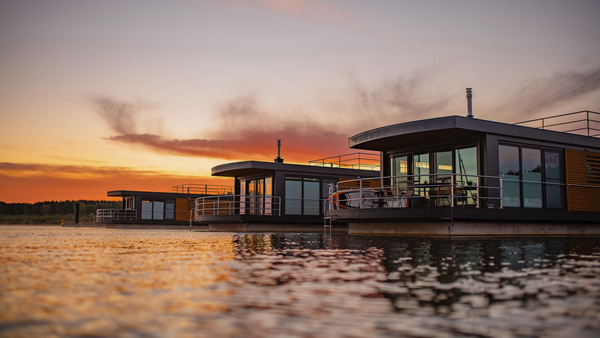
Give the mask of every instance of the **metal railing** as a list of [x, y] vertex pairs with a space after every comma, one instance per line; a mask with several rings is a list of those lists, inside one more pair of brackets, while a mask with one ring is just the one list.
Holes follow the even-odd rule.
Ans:
[[[437, 174], [391, 176], [376, 178], [369, 178], [339, 181], [330, 191], [328, 202], [328, 207], [324, 208], [326, 218], [335, 216], [335, 210], [350, 208], [366, 209], [377, 208], [433, 207], [447, 206], [451, 207], [462, 206], [482, 207], [485, 202], [488, 208], [492, 208], [499, 204], [499, 208], [503, 208], [502, 184], [502, 178], [495, 176], [458, 174], [452, 173]], [[378, 180], [381, 184], [374, 186], [373, 181]], [[481, 195], [484, 190], [488, 193], [485, 197]], [[494, 194], [489, 194], [489, 191], [500, 191]], [[489, 202], [499, 201], [494, 203]]]
[[196, 198], [194, 212], [196, 218], [203, 215], [229, 215], [238, 214], [257, 215], [280, 216], [280, 196], [235, 195], [221, 195], [217, 196], [211, 196]]
[[135, 220], [138, 212], [134, 209], [96, 209], [96, 221], [109, 220], [107, 219], [114, 220]]
[[557, 131], [595, 137], [600, 136], [600, 113], [586, 110], [587, 111], [581, 111], [541, 118], [515, 123], [515, 125], [523, 125], [541, 129]]
[[200, 194], [213, 195], [232, 195], [234, 190], [233, 186], [216, 185], [200, 184], [183, 184], [183, 185], [172, 186], [172, 191], [178, 193]]
[[342, 168], [357, 169], [379, 171], [380, 169], [380, 157], [379, 153], [374, 153], [356, 152], [358, 153], [347, 154], [330, 157], [309, 161], [309, 165], [316, 166]]
[[[520, 185], [538, 186], [539, 195], [539, 207], [542, 207], [542, 186], [578, 187], [595, 188], [600, 194], [600, 186], [510, 179], [496, 176], [456, 174], [454, 173], [445, 173], [441, 174], [408, 175], [358, 179], [341, 181], [334, 185], [330, 185], [329, 197], [324, 208], [326, 220], [337, 216], [336, 210], [345, 209], [397, 208], [416, 207], [455, 207], [459, 206], [480, 208], [484, 207], [491, 208], [498, 206], [502, 210], [509, 203], [511, 197], [519, 198], [519, 206], [522, 198], [519, 187], [517, 195], [513, 196], [505, 191], [508, 185], [516, 183]], [[374, 180], [378, 180], [382, 183], [378, 187], [372, 184]]]

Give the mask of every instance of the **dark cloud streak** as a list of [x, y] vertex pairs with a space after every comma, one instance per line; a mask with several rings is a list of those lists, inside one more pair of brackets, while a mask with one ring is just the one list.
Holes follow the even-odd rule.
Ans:
[[[536, 81], [519, 89], [517, 93], [510, 98], [510, 103], [500, 107], [499, 112], [503, 118], [512, 121], [517, 121], [525, 120], [537, 117], [553, 115], [548, 113], [548, 110], [558, 105], [589, 94], [596, 92], [600, 89], [600, 65], [595, 68], [584, 71], [574, 71], [558, 72], [548, 78]], [[581, 107], [581, 109], [589, 109], [589, 107]]]
[[317, 158], [333, 156], [353, 152], [347, 148], [347, 139], [354, 133], [382, 125], [402, 122], [410, 119], [441, 115], [451, 97], [438, 95], [436, 99], [425, 99], [432, 76], [426, 72], [417, 72], [408, 76], [401, 76], [387, 82], [371, 91], [354, 80], [349, 99], [332, 107], [322, 107], [322, 113], [317, 117], [294, 111], [279, 111], [275, 114], [260, 108], [257, 93], [246, 94], [225, 102], [215, 115], [215, 130], [205, 138], [179, 139], [151, 133], [138, 133], [136, 120], [144, 108], [148, 105], [141, 101], [127, 102], [101, 97], [92, 100], [95, 108], [117, 134], [105, 139], [133, 146], [140, 146], [156, 152], [183, 156], [217, 158], [229, 160], [272, 160], [276, 155], [276, 139], [283, 139], [282, 155], [287, 161], [303, 163]]

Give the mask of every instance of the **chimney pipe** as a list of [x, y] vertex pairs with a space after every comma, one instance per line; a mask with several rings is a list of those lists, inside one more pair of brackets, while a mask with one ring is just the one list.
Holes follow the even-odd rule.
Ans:
[[280, 153], [281, 141], [279, 138], [277, 141], [277, 148], [278, 146], [277, 154], [277, 158], [273, 161], [277, 163], [282, 163], [285, 161], [280, 157]]
[[466, 94], [468, 106], [468, 113], [467, 117], [469, 118], [473, 118], [472, 105], [472, 88], [466, 88]]

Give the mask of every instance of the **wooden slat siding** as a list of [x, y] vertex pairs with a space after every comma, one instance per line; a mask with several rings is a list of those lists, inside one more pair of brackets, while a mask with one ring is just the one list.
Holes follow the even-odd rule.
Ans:
[[[179, 199], [176, 199], [176, 215], [175, 217], [176, 221], [188, 221], [190, 215], [189, 211], [194, 207], [194, 200], [177, 198]], [[190, 206], [190, 200], [191, 202], [191, 209]]]
[[[360, 186], [360, 181], [356, 181], [344, 182], [343, 181], [349, 180], [353, 180], [353, 178], [339, 178], [338, 183], [339, 181], [339, 188], [342, 189], [348, 189], [359, 188]], [[377, 188], [381, 187], [381, 182], [379, 178], [376, 179], [362, 180], [362, 185], [363, 189], [366, 188]]]
[[[600, 153], [596, 153], [576, 150], [566, 149], [565, 154], [567, 192], [567, 209], [571, 211], [600, 211], [600, 183], [597, 174], [600, 174], [600, 167], [596, 161], [600, 161]], [[569, 186], [571, 184], [595, 186], [593, 187], [587, 187]]]

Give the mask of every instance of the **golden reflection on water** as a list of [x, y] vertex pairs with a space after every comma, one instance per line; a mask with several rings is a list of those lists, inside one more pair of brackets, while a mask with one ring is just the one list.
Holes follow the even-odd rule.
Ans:
[[[101, 330], [107, 336], [115, 335], [120, 330], [135, 330], [154, 325], [165, 327], [177, 324], [177, 317], [169, 316], [178, 313], [190, 315], [225, 311], [224, 306], [206, 301], [207, 286], [227, 280], [230, 272], [226, 262], [234, 257], [231, 234], [216, 233], [206, 234], [190, 233], [183, 237], [181, 231], [158, 231], [148, 230], [130, 231], [84, 228], [1, 226], [0, 234], [0, 323], [16, 323], [28, 329], [7, 332], [14, 336], [30, 336], [37, 332], [44, 335], [87, 335]], [[159, 323], [164, 320], [171, 320], [170, 325], [164, 326]], [[26, 323], [35, 323], [30, 327]]]

